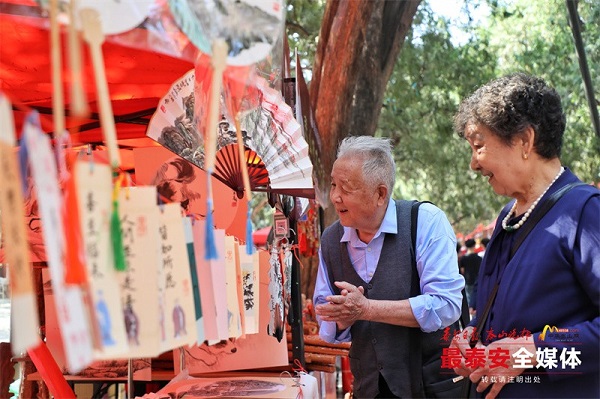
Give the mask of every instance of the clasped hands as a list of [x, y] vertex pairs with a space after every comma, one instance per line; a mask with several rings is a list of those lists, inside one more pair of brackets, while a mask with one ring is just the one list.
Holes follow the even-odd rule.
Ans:
[[358, 287], [346, 282], [337, 282], [333, 283], [340, 289], [340, 294], [326, 297], [327, 303], [320, 304], [315, 307], [316, 314], [324, 321], [336, 322], [338, 329], [343, 330], [353, 325], [355, 321], [365, 319], [369, 309], [369, 300], [364, 295], [364, 288], [361, 286]]
[[[487, 399], [494, 399], [505, 385], [513, 378], [523, 373], [524, 368], [515, 367], [515, 359], [514, 354], [524, 347], [529, 352], [535, 354], [536, 348], [533, 337], [506, 338], [495, 341], [485, 346], [479, 340], [473, 349], [469, 346], [473, 339], [474, 327], [467, 327], [464, 331], [454, 337], [450, 345], [450, 350], [459, 349], [461, 356], [461, 364], [453, 370], [459, 375], [469, 378], [476, 387], [477, 392], [482, 393], [491, 386], [490, 390], [485, 397]], [[473, 367], [465, 361], [469, 356], [469, 352], [475, 349], [483, 350], [486, 360], [490, 358], [490, 353], [502, 351], [507, 351], [508, 358], [505, 367], [496, 365], [492, 367], [488, 360], [482, 365]]]

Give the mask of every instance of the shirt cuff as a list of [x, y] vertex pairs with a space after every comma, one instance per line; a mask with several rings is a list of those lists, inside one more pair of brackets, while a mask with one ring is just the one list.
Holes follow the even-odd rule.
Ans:
[[319, 329], [319, 334], [320, 338], [329, 343], [349, 342], [351, 337], [350, 328], [343, 330], [338, 333], [337, 326], [335, 322], [321, 322]]
[[442, 325], [441, 320], [427, 300], [428, 296], [426, 295], [420, 295], [418, 296], [409, 298], [409, 302], [414, 316], [422, 331], [427, 333], [436, 331], [440, 329]]

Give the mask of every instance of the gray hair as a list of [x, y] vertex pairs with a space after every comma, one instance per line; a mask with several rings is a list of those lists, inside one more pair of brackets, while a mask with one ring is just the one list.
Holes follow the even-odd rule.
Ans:
[[363, 176], [369, 185], [376, 186], [383, 183], [388, 189], [388, 195], [386, 200], [390, 198], [392, 192], [395, 184], [395, 162], [392, 153], [391, 141], [387, 138], [377, 138], [370, 136], [348, 136], [342, 140], [338, 148], [337, 159], [348, 156], [355, 157], [363, 161], [362, 170]]
[[534, 146], [537, 153], [544, 158], [551, 159], [560, 156], [566, 123], [566, 119], [558, 92], [547, 84], [543, 79], [522, 73], [516, 73], [495, 79], [476, 90], [473, 94], [462, 102], [454, 119], [454, 128], [460, 137], [464, 137], [467, 126], [471, 124], [482, 124], [488, 128], [507, 145], [511, 145], [513, 138], [522, 133], [528, 126], [532, 127], [535, 133]]

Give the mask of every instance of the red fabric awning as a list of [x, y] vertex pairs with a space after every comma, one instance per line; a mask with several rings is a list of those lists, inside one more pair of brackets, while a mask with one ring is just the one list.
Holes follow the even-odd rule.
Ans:
[[[35, 2], [24, 0], [20, 1], [0, 2], [0, 90], [13, 102], [16, 128], [19, 136], [25, 114], [31, 109], [39, 110], [43, 131], [53, 132], [52, 115], [52, 92], [50, 58], [50, 44], [49, 31], [43, 27], [41, 18], [2, 13], [8, 10], [14, 13], [16, 8], [6, 5], [10, 3], [30, 4]], [[167, 92], [174, 81], [193, 67], [193, 62], [146, 50], [127, 47], [117, 44], [113, 41], [106, 40], [103, 45], [103, 50], [107, 79], [116, 125], [118, 139], [141, 138], [140, 145], [152, 145], [152, 140], [145, 138], [146, 126], [156, 107], [160, 98]], [[91, 60], [87, 46], [82, 44], [83, 66], [85, 92], [91, 109], [90, 119], [76, 121], [71, 118], [67, 118], [67, 128], [81, 126], [81, 133], [72, 136], [74, 143], [98, 143], [103, 140], [98, 120], [96, 100], [96, 91]], [[66, 110], [69, 114], [69, 76], [65, 73], [67, 65], [67, 55], [65, 45], [67, 41], [66, 28], [63, 28], [61, 39], [63, 46], [62, 57]]]

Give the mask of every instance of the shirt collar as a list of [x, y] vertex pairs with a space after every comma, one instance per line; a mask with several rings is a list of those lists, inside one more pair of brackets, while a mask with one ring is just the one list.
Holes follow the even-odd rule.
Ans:
[[[390, 198], [386, 211], [384, 218], [380, 226], [373, 239], [375, 239], [383, 233], [394, 234], [398, 233], [396, 206], [395, 201], [391, 198]], [[344, 232], [339, 242], [350, 242], [352, 243], [359, 242], [358, 234], [354, 228], [347, 227], [343, 226]]]

